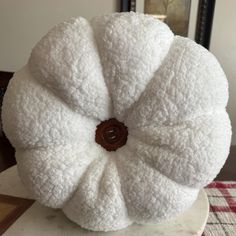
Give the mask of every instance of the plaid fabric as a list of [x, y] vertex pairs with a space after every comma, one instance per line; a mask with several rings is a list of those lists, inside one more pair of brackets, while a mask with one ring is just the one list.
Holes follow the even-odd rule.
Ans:
[[205, 189], [208, 196], [210, 206], [210, 210], [208, 220], [204, 232], [201, 236], [236, 236], [236, 182], [223, 182], [215, 181], [208, 185]]

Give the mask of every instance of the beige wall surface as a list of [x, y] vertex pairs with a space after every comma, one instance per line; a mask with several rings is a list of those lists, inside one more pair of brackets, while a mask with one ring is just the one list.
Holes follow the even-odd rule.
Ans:
[[215, 14], [214, 17], [210, 50], [217, 58], [220, 62], [225, 72], [229, 82], [229, 101], [227, 109], [229, 113], [233, 129], [232, 145], [236, 145], [236, 16], [235, 12], [236, 6], [236, 0], [229, 0], [225, 1], [221, 0], [216, 0]]
[[0, 0], [0, 70], [9, 71], [15, 71], [21, 68], [27, 61], [32, 48], [43, 35], [56, 24], [71, 17], [78, 16], [82, 16], [90, 20], [94, 16], [113, 12], [117, 11], [117, 0]]

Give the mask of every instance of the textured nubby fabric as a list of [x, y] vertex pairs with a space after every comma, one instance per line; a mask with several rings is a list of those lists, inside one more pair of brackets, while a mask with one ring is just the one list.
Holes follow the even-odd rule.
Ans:
[[[3, 103], [2, 114], [4, 131], [16, 150], [16, 155], [20, 177], [27, 188], [39, 202], [49, 207], [60, 208], [73, 221], [85, 228], [97, 231], [107, 231], [121, 229], [133, 223], [158, 223], [176, 216], [190, 207], [198, 195], [199, 189], [211, 182], [216, 176], [227, 158], [231, 137], [231, 125], [225, 109], [228, 98], [228, 86], [226, 77], [215, 57], [205, 49], [189, 39], [173, 35], [167, 25], [144, 14], [132, 13], [116, 13], [108, 15], [96, 17], [90, 22], [83, 18], [74, 18], [57, 25], [35, 46], [26, 66], [15, 74], [8, 87]], [[114, 152], [109, 152], [95, 142], [96, 127], [100, 122], [114, 117], [128, 127], [128, 139], [125, 145]]]

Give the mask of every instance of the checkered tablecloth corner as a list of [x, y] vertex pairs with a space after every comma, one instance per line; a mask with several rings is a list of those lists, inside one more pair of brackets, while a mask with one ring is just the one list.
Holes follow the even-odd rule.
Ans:
[[208, 220], [204, 232], [201, 236], [236, 236], [236, 182], [225, 182], [215, 181], [204, 188], [208, 196], [210, 206], [210, 210]]

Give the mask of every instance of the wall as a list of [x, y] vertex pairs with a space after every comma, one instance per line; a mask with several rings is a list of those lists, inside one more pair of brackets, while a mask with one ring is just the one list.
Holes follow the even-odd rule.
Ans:
[[39, 39], [55, 24], [71, 17], [80, 15], [90, 20], [94, 16], [107, 13], [115, 12], [118, 8], [116, 0], [0, 0], [0, 70], [11, 71], [16, 71], [26, 63], [32, 48]]
[[236, 16], [235, 12], [236, 6], [236, 0], [230, 0], [224, 1], [220, 0], [216, 0], [216, 5], [214, 19], [213, 23], [212, 36], [211, 41], [210, 50], [217, 58], [220, 62], [225, 72], [229, 82], [229, 101], [227, 109], [229, 113], [233, 128], [233, 135], [232, 144], [236, 146]]

